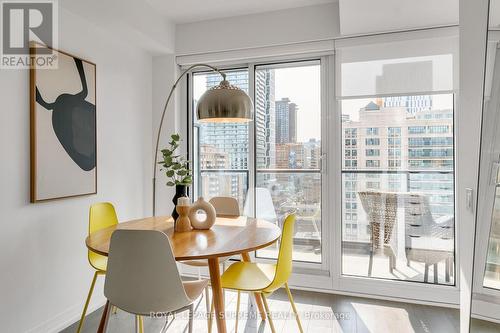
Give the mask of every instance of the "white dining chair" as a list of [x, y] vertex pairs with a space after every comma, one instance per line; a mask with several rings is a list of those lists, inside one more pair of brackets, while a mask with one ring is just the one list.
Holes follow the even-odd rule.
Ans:
[[[255, 214], [256, 218], [265, 220], [274, 223], [278, 224], [278, 217], [276, 213], [276, 209], [274, 205], [271, 193], [269, 190], [270, 189], [258, 187], [255, 190]], [[245, 216], [254, 216], [250, 205], [252, 196], [254, 193], [252, 189], [248, 189], [247, 195], [243, 211]]]
[[[183, 282], [180, 277], [174, 256], [167, 235], [160, 231], [152, 230], [116, 230], [112, 235], [111, 239], [104, 293], [110, 304], [109, 309], [114, 306], [137, 316], [149, 316], [153, 314], [161, 314], [166, 316], [183, 311], [189, 310], [189, 332], [193, 333], [193, 303], [202, 293], [208, 284], [208, 280], [203, 280]], [[142, 331], [142, 321], [136, 318], [136, 331]], [[168, 318], [162, 331], [167, 330]], [[106, 331], [107, 321], [104, 326]]]
[[214, 207], [216, 211], [216, 215], [221, 217], [228, 216], [240, 216], [240, 210], [238, 200], [232, 197], [212, 197], [209, 201]]
[[[240, 216], [240, 210], [238, 201], [234, 198], [230, 197], [214, 197], [209, 200], [209, 203], [213, 205], [216, 211], [216, 216], [221, 217]], [[193, 266], [198, 268], [198, 279], [201, 280], [201, 267], [208, 267], [208, 260], [190, 260], [180, 262], [189, 266]], [[205, 290], [205, 296], [206, 310], [209, 314], [211, 303], [209, 297], [208, 285]], [[219, 257], [219, 263], [222, 264], [222, 271], [225, 272], [225, 262], [231, 258], [229, 257]], [[211, 316], [209, 316], [209, 332], [211, 332]]]

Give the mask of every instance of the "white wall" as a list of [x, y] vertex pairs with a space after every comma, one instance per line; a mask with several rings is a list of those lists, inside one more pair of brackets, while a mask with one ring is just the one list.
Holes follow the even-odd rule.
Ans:
[[[161, 117], [167, 97], [178, 74], [177, 68], [174, 55], [167, 55], [153, 57], [153, 111], [153, 129], [152, 146], [154, 150]], [[181, 126], [180, 121], [180, 116], [181, 112], [179, 108], [180, 92], [184, 87], [180, 84], [177, 88], [170, 102], [165, 116], [160, 139], [159, 150], [165, 148], [170, 140], [171, 135], [180, 131]], [[166, 186], [167, 178], [158, 166], [157, 170], [156, 193], [156, 215], [170, 215], [173, 209], [172, 199], [175, 193], [175, 189]], [[161, 160], [161, 153], [157, 159]], [[187, 138], [183, 137], [183, 140]]]
[[408, 30], [415, 29], [458, 24], [459, 16], [459, 0], [421, 0], [417, 1], [411, 0], [339, 0], [340, 16], [340, 28], [342, 35], [351, 35], [366, 34], [382, 32]]
[[[93, 270], [89, 267], [84, 241], [87, 234], [89, 204], [100, 201], [110, 201], [114, 203], [120, 220], [142, 217], [150, 213], [152, 118], [152, 59], [150, 55], [129, 43], [121, 42], [119, 38], [60, 7], [59, 48], [97, 63], [98, 185], [98, 195], [33, 204], [29, 203], [29, 88], [28, 72], [23, 70], [0, 70], [0, 140], [2, 156], [0, 166], [0, 208], [1, 214], [0, 249], [0, 332], [48, 332], [57, 331], [78, 318], [91, 281]], [[95, 291], [91, 310], [103, 303], [102, 277]]]
[[338, 13], [338, 2], [330, 4], [298, 8], [212, 20], [193, 23], [181, 24], [176, 26], [176, 54], [180, 55], [259, 47], [320, 40], [333, 38], [339, 36]]

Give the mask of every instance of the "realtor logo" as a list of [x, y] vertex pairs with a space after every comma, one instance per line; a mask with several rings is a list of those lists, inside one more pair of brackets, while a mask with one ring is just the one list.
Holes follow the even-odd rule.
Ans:
[[[46, 47], [57, 48], [57, 2], [50, 0], [42, 1], [1, 1], [1, 8], [2, 29], [1, 38], [1, 57], [0, 68], [12, 68], [16, 69], [25, 68], [29, 68], [30, 64], [35, 65], [40, 68], [55, 68], [56, 64], [52, 49]], [[37, 45], [36, 54], [30, 54], [30, 46]]]

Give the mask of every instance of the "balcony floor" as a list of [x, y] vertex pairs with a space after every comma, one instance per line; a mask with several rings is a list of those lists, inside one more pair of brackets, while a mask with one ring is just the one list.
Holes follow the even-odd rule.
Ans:
[[[411, 261], [409, 266], [406, 265], [406, 261], [399, 260], [396, 265], [396, 269], [391, 273], [389, 269], [389, 257], [382, 254], [374, 255], [371, 277], [376, 278], [401, 280], [419, 282], [424, 282], [425, 264], [421, 262]], [[364, 277], [368, 277], [369, 257], [369, 252], [366, 243], [354, 247], [348, 247], [344, 249], [342, 264], [343, 274], [348, 275]], [[294, 245], [294, 260], [309, 262], [320, 262], [322, 257], [313, 251], [320, 246]], [[438, 284], [454, 285], [453, 272], [448, 282], [446, 281], [445, 270], [445, 260], [439, 262], [437, 267], [438, 277]], [[277, 247], [271, 246], [263, 250], [258, 251], [259, 257], [272, 258], [276, 258], [277, 254]], [[428, 275], [428, 283], [434, 283], [434, 267], [430, 264]]]

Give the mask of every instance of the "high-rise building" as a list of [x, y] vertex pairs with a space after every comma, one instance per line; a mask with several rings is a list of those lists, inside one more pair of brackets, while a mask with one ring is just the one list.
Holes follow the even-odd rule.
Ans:
[[298, 106], [294, 103], [290, 102], [290, 98], [283, 98], [276, 102], [276, 143], [280, 144], [285, 143], [297, 143], [297, 116]]
[[276, 160], [276, 164], [277, 168], [284, 169], [300, 169], [304, 168], [305, 156], [305, 148], [303, 143], [281, 143], [276, 145], [276, 153], [277, 157]]
[[275, 142], [276, 144], [275, 133], [275, 74], [274, 69], [260, 69], [255, 72], [255, 119], [257, 131], [256, 132], [256, 163], [258, 168], [271, 168], [275, 166], [276, 161], [275, 159], [276, 153]]
[[[228, 155], [230, 169], [248, 169], [248, 162], [249, 144], [248, 140], [249, 126], [245, 123], [205, 123], [200, 125], [200, 146], [209, 146], [214, 147]], [[241, 71], [230, 71], [226, 73], [226, 79], [233, 85], [243, 90], [248, 94], [248, 73]], [[209, 89], [219, 84], [221, 79], [218, 73], [213, 73], [206, 75], [206, 88]]]
[[387, 108], [396, 107], [401, 107], [406, 109], [406, 112], [413, 115], [421, 111], [428, 111], [432, 109], [432, 99], [430, 95], [418, 95], [416, 96], [398, 96], [388, 97], [384, 98], [384, 102], [383, 107]]
[[453, 181], [453, 111], [449, 109], [441, 110], [420, 110], [412, 115], [405, 105], [394, 107], [387, 107], [388, 103], [384, 100], [381, 107], [373, 101], [359, 110], [359, 117], [356, 121], [344, 119], [342, 124], [343, 158], [343, 190], [344, 240], [370, 241], [368, 222], [358, 196], [358, 191], [415, 192], [425, 194], [429, 199], [431, 212], [434, 216], [453, 215], [454, 206]]
[[321, 144], [319, 140], [314, 139], [310, 139], [308, 142], [304, 143], [304, 168], [309, 169], [321, 169]]

